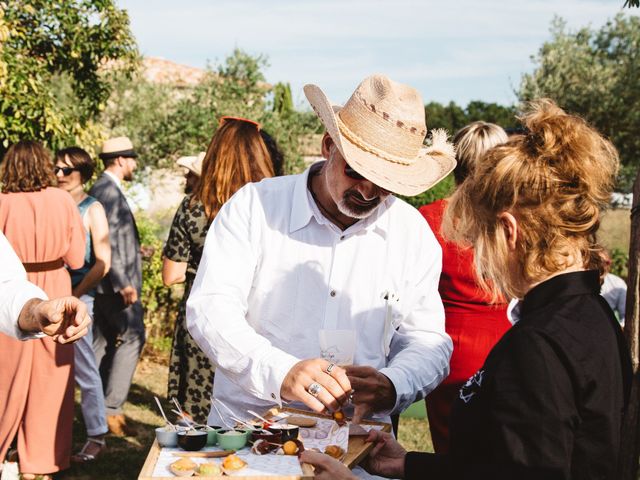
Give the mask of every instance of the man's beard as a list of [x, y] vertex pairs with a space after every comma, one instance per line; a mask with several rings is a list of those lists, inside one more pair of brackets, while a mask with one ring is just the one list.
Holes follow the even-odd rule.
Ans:
[[[353, 189], [345, 191], [341, 200], [337, 204], [338, 209], [342, 214], [354, 219], [363, 219], [369, 217], [379, 205], [381, 201], [380, 195], [371, 201], [366, 201], [358, 192]], [[354, 201], [354, 199], [358, 200], [359, 202]]]
[[132, 181], [133, 179], [133, 171], [131, 171], [123, 175], [123, 179], [126, 181]]

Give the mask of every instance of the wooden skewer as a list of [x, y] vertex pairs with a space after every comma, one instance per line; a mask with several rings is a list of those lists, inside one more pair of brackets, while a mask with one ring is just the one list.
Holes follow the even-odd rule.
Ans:
[[224, 451], [197, 452], [172, 452], [172, 456], [183, 457], [189, 457], [210, 458], [220, 458], [228, 456], [235, 453], [235, 450], [226, 450]]

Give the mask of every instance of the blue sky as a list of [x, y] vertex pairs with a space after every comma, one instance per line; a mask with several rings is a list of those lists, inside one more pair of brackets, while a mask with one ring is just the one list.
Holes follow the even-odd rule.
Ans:
[[[571, 28], [586, 26], [599, 27], [622, 10], [623, 0], [455, 0], [447, 1], [387, 0], [207, 0], [116, 0], [119, 6], [128, 10], [133, 31], [142, 53], [197, 67], [222, 61], [236, 46], [251, 53], [268, 55], [269, 65], [265, 73], [268, 82], [287, 81], [291, 83], [294, 100], [300, 107], [306, 105], [301, 89], [305, 83], [315, 83], [325, 90], [331, 99], [341, 103], [348, 98], [360, 80], [372, 73], [382, 73], [419, 89], [425, 101], [454, 102], [465, 105], [472, 99], [509, 104], [515, 101], [514, 89], [519, 85], [521, 74], [533, 69], [531, 58], [549, 36], [549, 27], [554, 14], [563, 17]], [[624, 10], [639, 15], [640, 9]]]

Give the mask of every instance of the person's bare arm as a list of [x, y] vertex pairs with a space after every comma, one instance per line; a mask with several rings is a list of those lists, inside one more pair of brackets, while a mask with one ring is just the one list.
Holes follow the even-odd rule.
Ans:
[[108, 223], [104, 209], [100, 203], [96, 202], [90, 206], [87, 213], [88, 223], [88, 228], [91, 238], [93, 251], [95, 258], [95, 263], [82, 280], [73, 290], [73, 296], [80, 297], [93, 289], [108, 272], [110, 268], [111, 260], [111, 249]]
[[163, 259], [162, 276], [163, 282], [165, 286], [170, 286], [176, 284], [185, 282], [186, 278], [187, 262], [177, 262], [164, 257]]

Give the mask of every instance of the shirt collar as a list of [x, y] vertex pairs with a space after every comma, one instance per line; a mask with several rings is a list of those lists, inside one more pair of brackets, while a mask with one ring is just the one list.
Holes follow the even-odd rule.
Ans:
[[290, 219], [289, 233], [291, 233], [300, 229], [307, 225], [314, 214], [310, 201], [307, 186], [307, 184], [311, 168], [317, 164], [314, 164], [298, 176], [294, 188]]
[[118, 188], [118, 189], [122, 191], [122, 185], [120, 180], [117, 176], [110, 172], [106, 170], [103, 173], [112, 179]]
[[[320, 224], [327, 225], [328, 228], [339, 230], [331, 221], [322, 215], [315, 203], [308, 188], [309, 175], [319, 169], [324, 162], [316, 162], [298, 177], [294, 186], [293, 199], [291, 210], [289, 232], [291, 233], [306, 227], [313, 217]], [[371, 230], [386, 239], [386, 230], [379, 224], [378, 219], [383, 216], [396, 199], [390, 194], [372, 215], [362, 220], [347, 228], [342, 234], [352, 234], [366, 230]]]
[[596, 270], [589, 270], [560, 274], [545, 281], [536, 286], [527, 293], [521, 303], [519, 311], [521, 317], [532, 311], [546, 306], [555, 299], [561, 297], [590, 294], [599, 294], [600, 290], [599, 275]]

